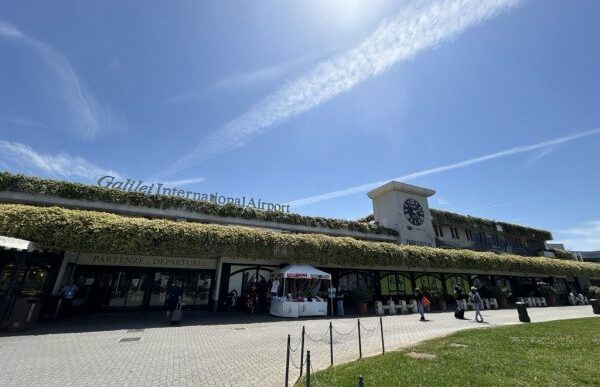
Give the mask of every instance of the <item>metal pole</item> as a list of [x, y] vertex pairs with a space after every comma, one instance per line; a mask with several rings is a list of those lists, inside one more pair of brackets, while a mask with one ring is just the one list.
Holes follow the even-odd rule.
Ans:
[[384, 334], [383, 331], [382, 317], [380, 315], [380, 330], [381, 334], [382, 350], [382, 354], [385, 354]]
[[285, 383], [285, 387], [288, 387], [289, 373], [290, 352], [290, 343], [291, 337], [288, 333], [287, 343], [287, 347], [286, 364]]
[[329, 330], [330, 336], [330, 362], [332, 366], [333, 364], [333, 348], [332, 331], [332, 322], [330, 322]]
[[305, 326], [302, 327], [301, 347], [300, 372], [300, 376], [302, 376], [303, 372], [304, 351], [305, 330]]
[[309, 387], [310, 387], [310, 351], [307, 351], [306, 370], [306, 386]]
[[359, 358], [362, 358], [362, 352], [361, 335], [361, 330], [360, 319], [358, 319], [358, 335], [359, 353]]
[[359, 375], [358, 383], [358, 387], [364, 387], [364, 381], [362, 375]]

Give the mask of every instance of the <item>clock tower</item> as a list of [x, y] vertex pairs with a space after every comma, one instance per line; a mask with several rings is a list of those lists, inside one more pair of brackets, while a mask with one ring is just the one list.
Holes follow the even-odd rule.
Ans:
[[374, 217], [375, 222], [381, 226], [398, 230], [400, 243], [435, 247], [435, 237], [427, 198], [435, 194], [434, 190], [398, 182], [392, 181], [367, 193], [373, 203]]

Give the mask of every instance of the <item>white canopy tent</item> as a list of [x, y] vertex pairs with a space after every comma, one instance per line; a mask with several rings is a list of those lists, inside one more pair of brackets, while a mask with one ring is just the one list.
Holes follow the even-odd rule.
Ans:
[[[316, 296], [323, 281], [331, 281], [331, 274], [325, 272], [305, 264], [291, 264], [281, 269], [273, 274], [273, 293], [283, 294], [280, 298], [276, 296], [272, 298], [270, 312], [274, 316], [285, 317], [312, 316], [327, 315], [327, 299]], [[283, 280], [282, 292], [278, 292], [280, 280]], [[288, 293], [290, 284], [293, 284], [292, 288], [293, 290]], [[301, 294], [305, 292], [310, 293], [305, 297]], [[299, 289], [295, 286], [299, 284]]]
[[313, 267], [309, 265], [301, 264], [291, 264], [281, 269], [277, 272], [275, 274], [276, 277], [284, 278], [297, 279], [320, 279], [331, 280], [331, 274], [324, 272]]

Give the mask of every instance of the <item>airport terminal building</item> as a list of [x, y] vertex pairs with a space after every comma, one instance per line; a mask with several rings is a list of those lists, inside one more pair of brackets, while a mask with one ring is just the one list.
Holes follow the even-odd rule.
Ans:
[[332, 274], [334, 284], [348, 291], [357, 288], [367, 288], [379, 299], [408, 297], [417, 286], [442, 299], [451, 297], [453, 284], [459, 283], [466, 287], [474, 284], [482, 289], [508, 286], [513, 296], [531, 294], [542, 283], [551, 284], [562, 297], [571, 289], [580, 290], [593, 284], [600, 285], [600, 265], [552, 259], [553, 253], [545, 251], [545, 242], [552, 238], [547, 231], [428, 208], [428, 200], [436, 191], [398, 182], [390, 182], [368, 193], [373, 205], [373, 215], [354, 221], [302, 216], [284, 211], [269, 211], [178, 196], [162, 196], [122, 189], [93, 186], [0, 173], [0, 320], [7, 322], [18, 301], [25, 298], [38, 300], [40, 319], [55, 318], [58, 290], [72, 278], [80, 289], [73, 304], [76, 313], [163, 308], [167, 286], [174, 280], [183, 285], [183, 303], [189, 308], [220, 309], [233, 289], [243, 298], [252, 282], [259, 286], [259, 305], [265, 305], [272, 273], [291, 263], [306, 263]]

